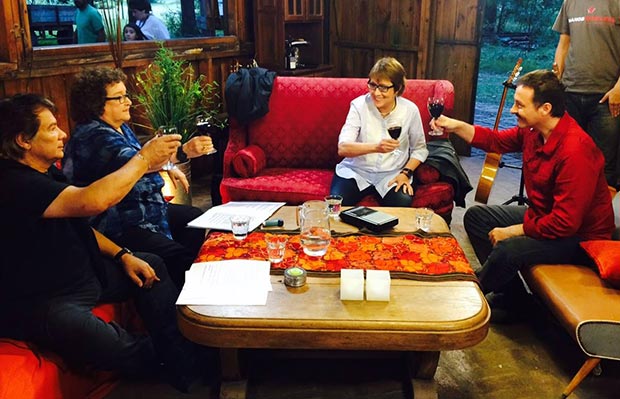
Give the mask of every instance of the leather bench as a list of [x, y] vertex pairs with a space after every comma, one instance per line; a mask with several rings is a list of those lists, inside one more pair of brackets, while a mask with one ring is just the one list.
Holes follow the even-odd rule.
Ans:
[[579, 345], [586, 355], [587, 359], [562, 394], [565, 399], [578, 385], [600, 362], [601, 358], [620, 360], [620, 294], [620, 290], [611, 287], [600, 278], [596, 271], [586, 266], [574, 265], [553, 265], [541, 264], [522, 271], [522, 275], [533, 293], [548, 307], [560, 323]]
[[[595, 269], [581, 265], [558, 265], [540, 264], [521, 271], [521, 275], [533, 294], [537, 296], [548, 308], [581, 348], [587, 357], [583, 365], [561, 394], [563, 398], [568, 397], [584, 378], [604, 359], [620, 360], [620, 299], [620, 291], [602, 279]], [[620, 233], [620, 193], [613, 197], [616, 228], [614, 239], [618, 240]]]

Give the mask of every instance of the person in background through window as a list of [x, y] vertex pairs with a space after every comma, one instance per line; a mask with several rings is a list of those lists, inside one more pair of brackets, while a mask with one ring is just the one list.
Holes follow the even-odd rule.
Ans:
[[76, 14], [76, 20], [75, 43], [82, 44], [105, 42], [105, 33], [102, 18], [98, 11], [93, 6], [89, 4], [88, 0], [74, 0], [74, 3], [77, 9]]
[[169, 31], [163, 21], [155, 16], [151, 13], [152, 9], [149, 0], [129, 0], [129, 7], [131, 10], [133, 16], [136, 20], [136, 24], [141, 30], [147, 40], [159, 40], [170, 39]]
[[146, 40], [146, 39], [143, 33], [139, 27], [134, 23], [129, 23], [124, 27], [123, 32], [125, 41], [129, 41]]
[[575, 0], [565, 0], [552, 29], [560, 33], [554, 60], [554, 68], [566, 88], [567, 96], [567, 111], [594, 140], [605, 156], [605, 173], [608, 185], [618, 189], [620, 184], [620, 2], [616, 0], [593, 0], [586, 2]]

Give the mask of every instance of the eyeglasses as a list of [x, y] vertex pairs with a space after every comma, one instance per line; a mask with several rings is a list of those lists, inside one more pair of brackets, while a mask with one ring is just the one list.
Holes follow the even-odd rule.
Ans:
[[119, 104], [122, 104], [128, 101], [131, 101], [131, 98], [129, 94], [128, 93], [123, 95], [112, 97], [105, 97], [106, 102], [107, 101], [111, 101], [115, 100], [118, 101]]
[[369, 80], [367, 83], [367, 88], [368, 86], [369, 91], [374, 92], [377, 88], [381, 93], [385, 93], [390, 89], [394, 87], [394, 85], [387, 86], [381, 85], [379, 85]]

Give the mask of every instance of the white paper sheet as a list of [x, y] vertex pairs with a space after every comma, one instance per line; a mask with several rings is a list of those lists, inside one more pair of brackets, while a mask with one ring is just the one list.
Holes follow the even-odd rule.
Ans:
[[272, 288], [270, 280], [270, 265], [269, 261], [245, 260], [227, 260], [223, 261], [195, 263], [186, 273], [185, 283], [177, 301], [176, 305], [265, 305], [268, 293]]
[[214, 207], [208, 210], [199, 217], [188, 223], [188, 227], [191, 227], [231, 231], [230, 221], [230, 217], [234, 215], [246, 215], [251, 217], [249, 225], [249, 231], [253, 230], [259, 226], [281, 207], [285, 205], [285, 202], [231, 202]]

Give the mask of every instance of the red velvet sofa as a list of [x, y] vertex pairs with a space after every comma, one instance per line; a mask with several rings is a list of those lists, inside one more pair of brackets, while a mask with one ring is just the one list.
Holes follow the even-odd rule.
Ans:
[[[349, 109], [351, 100], [367, 92], [367, 78], [336, 78], [276, 77], [269, 103], [269, 112], [261, 118], [244, 125], [231, 118], [228, 144], [223, 157], [223, 178], [220, 185], [222, 202], [237, 201], [281, 201], [291, 205], [299, 204], [312, 199], [322, 199], [328, 194], [336, 164], [341, 160], [337, 153], [338, 136]], [[454, 187], [449, 183], [441, 181], [439, 170], [424, 164], [416, 170], [417, 187], [411, 207], [430, 207], [449, 222], [454, 204]], [[428, 131], [431, 118], [426, 107], [427, 97], [442, 94], [445, 98], [445, 114], [450, 115], [454, 102], [454, 89], [451, 82], [443, 80], [408, 80], [403, 96], [416, 104], [420, 110], [424, 129]], [[368, 205], [378, 205], [373, 196], [368, 196], [359, 204]], [[427, 136], [427, 142], [435, 138]]]
[[[14, 340], [0, 339], [0, 399], [65, 399], [104, 398], [115, 386], [117, 382], [117, 376], [113, 373], [107, 372], [81, 373], [69, 370], [59, 356], [52, 354], [36, 354], [29, 348], [25, 342]], [[131, 303], [102, 304], [95, 307], [93, 313], [105, 321], [115, 320], [124, 326], [130, 324], [138, 319]]]

